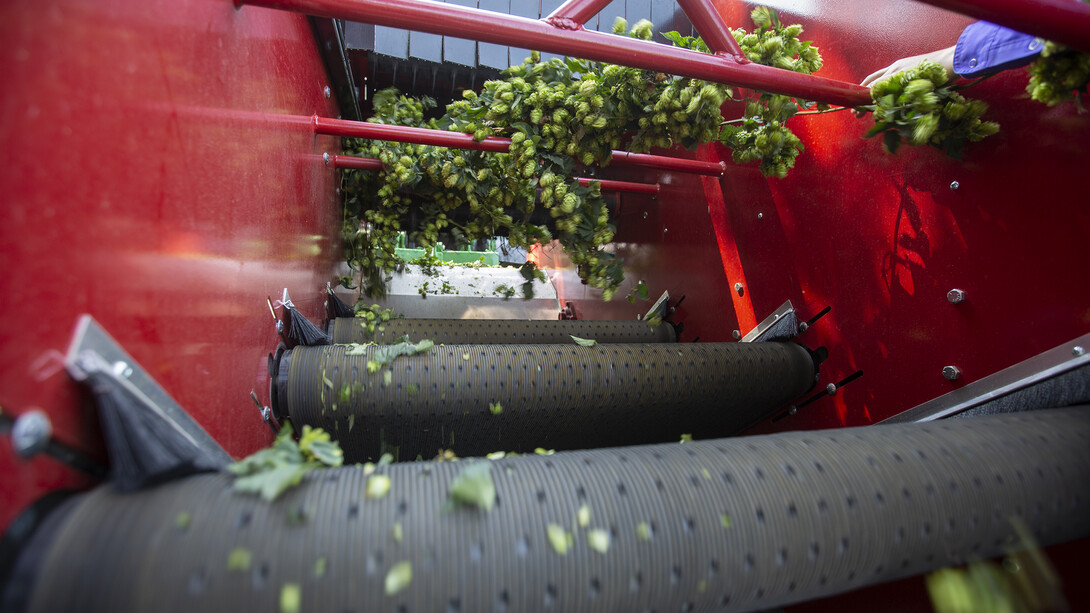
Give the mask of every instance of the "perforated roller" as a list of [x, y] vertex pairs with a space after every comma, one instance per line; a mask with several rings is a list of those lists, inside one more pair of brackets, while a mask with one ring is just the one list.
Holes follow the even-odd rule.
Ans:
[[443, 345], [419, 355], [401, 357], [372, 375], [366, 368], [378, 347], [361, 347], [359, 355], [348, 355], [346, 346], [300, 347], [282, 354], [277, 375], [274, 409], [297, 425], [321, 426], [339, 440], [348, 461], [376, 460], [383, 451], [393, 452], [398, 459], [432, 458], [443, 448], [461, 455], [482, 455], [499, 450], [525, 452], [538, 448], [571, 449], [675, 441], [685, 432], [711, 437], [736, 433], [813, 387], [817, 367], [808, 349], [792, 343], [755, 343], [619, 344], [584, 347], [571, 343], [564, 345]]
[[[508, 458], [489, 464], [498, 499], [489, 513], [475, 508], [444, 509], [451, 481], [467, 463], [401, 463], [377, 469], [392, 481], [387, 496], [366, 499], [363, 468], [354, 467], [311, 473], [300, 486], [272, 504], [233, 492], [227, 476], [199, 476], [134, 495], [119, 495], [106, 486], [84, 496], [44, 550], [31, 611], [279, 611], [283, 594], [299, 594], [300, 611], [752, 611], [815, 598], [1002, 553], [1016, 539], [1012, 521], [1024, 523], [1043, 545], [1089, 536], [1090, 414], [1078, 408], [920, 424], [893, 425]], [[571, 546], [562, 554], [547, 536], [550, 523], [572, 535]], [[584, 505], [590, 517], [585, 528], [576, 519]]]
[[329, 330], [334, 343], [397, 343], [406, 333], [411, 340], [431, 339], [437, 344], [559, 344], [572, 342], [571, 336], [593, 339], [600, 343], [669, 343], [677, 341], [677, 332], [669, 321], [652, 328], [646, 321], [626, 320], [485, 320], [461, 319], [396, 319], [379, 324], [372, 334], [366, 330], [366, 322], [357, 318], [337, 318], [330, 321]]

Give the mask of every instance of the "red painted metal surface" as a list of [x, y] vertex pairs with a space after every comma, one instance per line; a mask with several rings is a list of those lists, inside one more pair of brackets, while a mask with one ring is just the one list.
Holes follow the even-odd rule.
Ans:
[[557, 28], [547, 22], [424, 0], [239, 0], [239, 3], [305, 13], [310, 15], [344, 19], [423, 32], [470, 38], [485, 42], [514, 45], [548, 52], [625, 65], [794, 96], [806, 99], [853, 107], [870, 103], [869, 90], [853, 83], [800, 74], [754, 63], [741, 63], [732, 57], [706, 54], [657, 43], [581, 29], [568, 30]]
[[[308, 123], [285, 115], [337, 114], [322, 90], [328, 83], [308, 22], [302, 16], [253, 8], [238, 9], [219, 0], [103, 0], [89, 3], [78, 0], [15, 1], [0, 3], [0, 59], [4, 66], [4, 95], [0, 104], [0, 194], [0, 257], [3, 269], [3, 325], [0, 329], [0, 404], [8, 414], [39, 406], [50, 415], [57, 439], [102, 459], [95, 412], [81, 389], [60, 368], [79, 314], [90, 313], [233, 455], [242, 456], [268, 444], [271, 435], [248, 396], [252, 388], [266, 401], [265, 357], [277, 341], [264, 299], [287, 286], [300, 309], [311, 318], [322, 313], [321, 291], [339, 255], [334, 172], [322, 163], [321, 153], [339, 148], [337, 138], [315, 137]], [[24, 463], [14, 456], [7, 435], [0, 438], [0, 530], [34, 498], [54, 488], [89, 486], [85, 478], [45, 456]], [[78, 162], [51, 165], [58, 153]]]
[[1064, 0], [920, 0], [926, 3], [1047, 39], [1090, 53], [1090, 6], [1080, 1]]
[[555, 24], [561, 21], [568, 21], [580, 24], [584, 24], [607, 6], [613, 0], [567, 0], [565, 3], [555, 9], [544, 19], [549, 22]]
[[712, 0], [678, 0], [678, 4], [683, 10], [703, 40], [714, 53], [727, 53], [734, 56], [741, 62], [748, 62], [726, 24], [717, 12]]
[[[510, 139], [498, 137], [488, 137], [478, 142], [472, 135], [458, 132], [328, 118], [315, 116], [313, 120], [314, 129], [317, 134], [362, 138], [505, 153], [509, 151]], [[721, 175], [725, 166], [719, 163], [704, 162], [669, 156], [612, 151], [612, 164], [640, 166], [700, 174]]]
[[[651, 194], [657, 194], [661, 187], [657, 184], [651, 184], [582, 177], [575, 177], [580, 185], [587, 186], [593, 181], [598, 181], [603, 190]], [[356, 156], [334, 155], [329, 157], [333, 168], [340, 168], [364, 170], [383, 170], [385, 167], [381, 160]]]

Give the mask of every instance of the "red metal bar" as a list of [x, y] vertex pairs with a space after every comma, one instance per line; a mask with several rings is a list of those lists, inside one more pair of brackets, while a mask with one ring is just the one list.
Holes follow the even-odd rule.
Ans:
[[332, 155], [332, 164], [334, 168], [341, 168], [363, 170], [384, 170], [385, 166], [382, 161], [377, 159], [354, 156], [338, 155]]
[[239, 3], [298, 12], [310, 15], [341, 19], [532, 49], [728, 84], [815, 101], [852, 107], [870, 104], [869, 90], [856, 84], [802, 74], [754, 63], [741, 63], [735, 58], [723, 55], [711, 55], [658, 43], [582, 29], [561, 29], [543, 21], [426, 0], [235, 0]]
[[[587, 186], [593, 181], [599, 181], [603, 190], [653, 194], [659, 193], [661, 186], [657, 183], [652, 184], [581, 177], [575, 177], [580, 185]], [[334, 155], [330, 157], [334, 168], [339, 168], [365, 170], [382, 170], [386, 167], [381, 160], [356, 156]]]
[[[457, 132], [319, 117], [315, 116], [312, 120], [315, 132], [319, 134], [401, 142], [505, 153], [509, 151], [510, 139], [496, 137], [489, 137], [478, 143], [472, 135]], [[695, 174], [721, 176], [725, 170], [725, 162], [708, 162], [656, 155], [633, 153], [614, 150], [610, 162], [623, 165], [633, 165]]]
[[716, 53], [727, 53], [736, 57], [740, 61], [748, 62], [730, 31], [715, 8], [712, 0], [677, 0], [678, 4], [696, 29], [698, 33], [711, 50]]
[[583, 177], [576, 177], [579, 184], [583, 186], [588, 186], [591, 181], [599, 181], [603, 190], [651, 194], [658, 194], [661, 186], [657, 183], [652, 184], [589, 178]]
[[583, 25], [607, 6], [613, 0], [568, 0], [543, 19], [559, 27], [566, 27], [560, 24], [569, 23]]
[[1079, 50], [1090, 53], [1090, 5], [1072, 0], [920, 0], [926, 3], [997, 24], [1060, 43]]

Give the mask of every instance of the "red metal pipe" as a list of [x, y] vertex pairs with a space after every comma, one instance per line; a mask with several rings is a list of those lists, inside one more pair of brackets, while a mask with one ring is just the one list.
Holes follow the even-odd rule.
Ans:
[[377, 159], [354, 156], [338, 155], [332, 155], [332, 164], [334, 168], [341, 168], [363, 170], [384, 170], [385, 166], [383, 162]]
[[566, 27], [570, 24], [576, 23], [581, 26], [604, 9], [613, 0], [568, 0], [543, 19], [559, 27]]
[[676, 0], [710, 50], [716, 53], [727, 53], [737, 58], [741, 62], [748, 62], [730, 31], [717, 11], [711, 0]]
[[341, 19], [519, 47], [629, 66], [822, 102], [852, 107], [871, 104], [869, 90], [856, 84], [802, 74], [754, 63], [741, 63], [735, 58], [723, 55], [711, 55], [663, 44], [583, 29], [566, 30], [537, 19], [530, 19], [467, 7], [424, 0], [235, 0], [239, 3], [298, 12], [310, 15]]
[[[319, 134], [400, 142], [505, 153], [509, 151], [510, 139], [496, 137], [489, 137], [478, 143], [472, 135], [457, 132], [329, 118], [314, 116], [312, 121], [315, 132]], [[641, 166], [688, 173], [719, 176], [725, 171], [725, 162], [710, 162], [613, 150], [611, 163]]]
[[[575, 177], [580, 185], [587, 186], [593, 181], [599, 181], [603, 190], [653, 194], [659, 193], [661, 186], [657, 183], [653, 184], [579, 177]], [[331, 161], [334, 168], [339, 168], [363, 170], [382, 170], [386, 168], [381, 160], [356, 156], [332, 155]]]
[[601, 185], [601, 189], [606, 190], [650, 194], [658, 194], [661, 186], [657, 183], [652, 184], [622, 181], [608, 180], [580, 177], [576, 177], [579, 184], [583, 186], [588, 186], [591, 181], [599, 181]]
[[1042, 37], [1082, 51], [1090, 53], [1090, 5], [1072, 0], [921, 0], [926, 3], [973, 17], [989, 21], [1022, 32]]

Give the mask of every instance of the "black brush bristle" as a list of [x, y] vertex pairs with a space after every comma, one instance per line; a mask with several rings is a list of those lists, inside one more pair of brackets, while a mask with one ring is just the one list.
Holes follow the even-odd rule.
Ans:
[[116, 381], [103, 373], [89, 373], [87, 383], [96, 401], [103, 435], [110, 461], [110, 477], [120, 491], [128, 492], [196, 473], [221, 470], [223, 466], [199, 447], [195, 445], [165, 419], [151, 410]]
[[354, 311], [336, 295], [336, 293], [329, 289], [327, 300], [327, 313], [331, 319], [340, 318], [354, 317]]
[[331, 338], [324, 333], [314, 324], [301, 314], [292, 306], [285, 305], [288, 320], [286, 344], [290, 347], [298, 345], [308, 346], [325, 345], [331, 345]]

